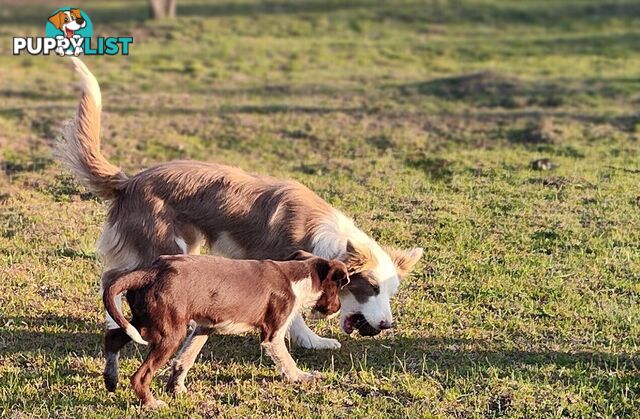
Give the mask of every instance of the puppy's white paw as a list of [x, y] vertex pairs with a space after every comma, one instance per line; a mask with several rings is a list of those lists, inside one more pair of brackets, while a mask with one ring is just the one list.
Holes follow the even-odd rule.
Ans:
[[329, 338], [325, 338], [315, 335], [306, 335], [308, 336], [295, 337], [295, 341], [298, 345], [308, 349], [323, 349], [336, 350], [341, 348], [341, 344], [338, 340]]

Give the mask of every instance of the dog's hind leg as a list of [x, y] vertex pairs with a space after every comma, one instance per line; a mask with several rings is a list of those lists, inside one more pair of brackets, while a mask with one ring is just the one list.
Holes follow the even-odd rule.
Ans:
[[119, 367], [119, 352], [131, 339], [125, 332], [123, 329], [108, 329], [105, 333], [104, 341], [105, 351], [105, 358], [106, 362], [103, 376], [106, 389], [111, 392], [115, 391], [118, 383]]
[[208, 338], [214, 329], [201, 326], [197, 326], [185, 341], [178, 356], [173, 362], [171, 374], [167, 382], [166, 389], [170, 393], [178, 394], [186, 392], [186, 388], [184, 382], [187, 374]]

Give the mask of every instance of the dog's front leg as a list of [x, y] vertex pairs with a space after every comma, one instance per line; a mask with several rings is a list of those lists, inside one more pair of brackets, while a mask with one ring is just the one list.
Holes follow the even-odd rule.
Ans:
[[287, 349], [284, 338], [284, 333], [276, 334], [276, 335], [271, 342], [266, 341], [262, 342], [262, 345], [265, 349], [267, 353], [276, 365], [281, 374], [285, 376], [290, 382], [306, 382], [321, 378], [321, 374], [318, 372], [305, 372], [299, 369]]
[[316, 334], [307, 326], [301, 313], [297, 313], [294, 318], [289, 329], [289, 333], [296, 344], [309, 349], [340, 349], [341, 345], [336, 339], [326, 338], [321, 337]]

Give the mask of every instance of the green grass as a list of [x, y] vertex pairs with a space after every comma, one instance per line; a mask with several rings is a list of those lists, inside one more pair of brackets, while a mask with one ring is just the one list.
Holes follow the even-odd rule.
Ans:
[[[244, 169], [299, 180], [357, 220], [360, 227], [383, 244], [425, 247], [426, 254], [393, 303], [398, 328], [374, 338], [345, 337], [335, 321], [321, 321], [313, 328], [343, 341], [342, 350], [332, 353], [292, 349], [303, 368], [321, 370], [327, 378], [305, 388], [284, 383], [259, 348], [257, 335], [212, 338], [188, 379], [189, 394], [174, 400], [162, 392], [166, 369], [155, 380], [154, 389], [170, 406], [157, 416], [554, 417], [638, 417], [640, 409], [640, 199], [638, 165], [640, 154], [640, 6], [635, 1], [516, 1], [478, 0], [400, 1], [329, 0], [215, 2], [178, 0], [180, 18], [172, 22], [146, 22], [146, 1], [83, 1], [99, 35], [135, 36], [130, 56], [85, 59], [102, 84], [104, 104], [102, 135], [104, 153], [131, 173], [166, 159], [189, 158], [238, 165]], [[101, 267], [93, 249], [105, 216], [105, 206], [77, 184], [52, 158], [50, 145], [64, 120], [72, 117], [78, 97], [70, 64], [57, 57], [12, 57], [7, 42], [0, 45], [0, 364], [0, 412], [1, 416], [118, 417], [139, 415], [138, 403], [126, 382], [144, 354], [132, 346], [123, 352], [121, 385], [115, 394], [107, 394], [102, 385], [102, 309], [97, 291]], [[5, 7], [0, 15], [0, 36], [41, 35], [52, 4], [37, 1]], [[530, 161], [547, 157], [558, 166], [550, 171], [532, 171]]]

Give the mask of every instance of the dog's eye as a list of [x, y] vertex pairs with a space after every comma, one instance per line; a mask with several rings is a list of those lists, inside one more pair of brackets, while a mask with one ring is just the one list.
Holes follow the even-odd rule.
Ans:
[[65, 17], [64, 22], [67, 23], [69, 22], [69, 18]]

